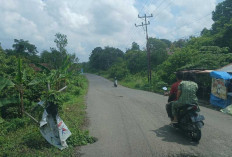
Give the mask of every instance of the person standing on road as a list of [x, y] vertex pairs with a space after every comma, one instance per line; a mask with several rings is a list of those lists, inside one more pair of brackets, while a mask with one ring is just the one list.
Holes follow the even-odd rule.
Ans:
[[173, 121], [171, 122], [175, 123], [178, 122], [177, 115], [177, 111], [178, 107], [180, 107], [187, 104], [198, 104], [198, 100], [196, 94], [196, 93], [198, 89], [198, 85], [193, 81], [195, 81], [194, 77], [192, 73], [187, 73], [185, 79], [182, 80], [178, 87], [177, 97], [177, 101], [174, 101], [172, 104], [172, 114], [174, 117]]
[[172, 109], [172, 101], [176, 101], [177, 99], [177, 97], [178, 87], [181, 82], [183, 78], [183, 73], [181, 72], [177, 72], [176, 75], [176, 80], [178, 80], [174, 83], [172, 85], [169, 93], [168, 104], [166, 104], [166, 109], [169, 119], [170, 117], [172, 121], [173, 120]]

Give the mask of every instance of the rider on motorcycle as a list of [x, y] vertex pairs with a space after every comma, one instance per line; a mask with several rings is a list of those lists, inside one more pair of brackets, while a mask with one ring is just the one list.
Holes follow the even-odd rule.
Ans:
[[183, 78], [183, 73], [181, 72], [177, 72], [176, 74], [176, 78], [177, 82], [173, 83], [171, 87], [170, 91], [168, 95], [169, 95], [168, 102], [168, 104], [166, 104], [166, 109], [169, 119], [170, 117], [172, 121], [173, 120], [172, 109], [172, 101], [176, 101], [177, 99], [177, 97], [178, 87], [181, 82]]
[[191, 73], [186, 73], [186, 74], [183, 80], [179, 85], [178, 87], [177, 98], [179, 100], [172, 102], [172, 114], [174, 117], [172, 123], [174, 123], [178, 122], [177, 115], [177, 111], [179, 107], [189, 104], [198, 104], [198, 100], [196, 94], [198, 87], [198, 85], [193, 81], [195, 80], [193, 74]]

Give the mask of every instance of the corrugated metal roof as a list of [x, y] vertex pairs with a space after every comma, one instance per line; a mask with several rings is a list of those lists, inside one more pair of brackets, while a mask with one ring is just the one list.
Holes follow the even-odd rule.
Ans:
[[230, 64], [229, 64], [219, 69], [214, 70], [216, 71], [222, 71], [232, 73], [232, 63]]
[[180, 72], [187, 73], [191, 72], [194, 73], [209, 73], [213, 71], [214, 70], [184, 70]]

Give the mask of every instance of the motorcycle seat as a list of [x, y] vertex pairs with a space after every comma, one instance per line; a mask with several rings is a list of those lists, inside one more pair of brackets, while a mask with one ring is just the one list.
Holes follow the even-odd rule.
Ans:
[[191, 107], [195, 107], [194, 106], [198, 108], [198, 105], [196, 104], [188, 104], [178, 107], [178, 110], [184, 110], [182, 109], [187, 110], [189, 110], [193, 108]]

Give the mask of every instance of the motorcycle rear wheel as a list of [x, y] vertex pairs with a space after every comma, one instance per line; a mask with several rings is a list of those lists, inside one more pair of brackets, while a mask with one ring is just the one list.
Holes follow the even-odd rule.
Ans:
[[201, 138], [201, 131], [197, 126], [191, 133], [190, 135], [193, 142], [199, 142], [199, 141]]

